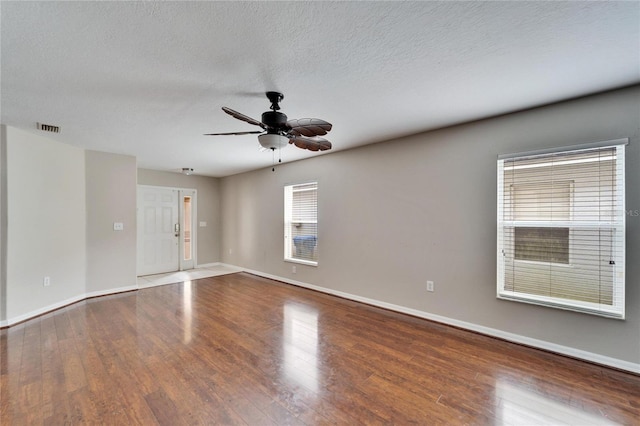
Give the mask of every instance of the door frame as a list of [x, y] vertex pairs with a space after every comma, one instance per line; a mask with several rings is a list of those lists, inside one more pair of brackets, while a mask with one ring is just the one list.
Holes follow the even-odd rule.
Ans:
[[[176, 187], [172, 187], [157, 185], [141, 184], [137, 184], [137, 188], [143, 187], [175, 191], [178, 191], [178, 221], [180, 228], [178, 246], [178, 271], [193, 269], [198, 266], [197, 259], [197, 232], [198, 228], [197, 213], [197, 189], [193, 188]], [[184, 261], [184, 247], [183, 243], [184, 237], [183, 221], [184, 215], [184, 205], [183, 200], [185, 195], [192, 197], [191, 216], [191, 238], [192, 260], [188, 261]], [[137, 238], [137, 247], [140, 247], [139, 235]], [[136, 255], [139, 256], [141, 254], [137, 251]], [[141, 206], [136, 206], [137, 210]], [[138, 228], [142, 224], [137, 224]]]

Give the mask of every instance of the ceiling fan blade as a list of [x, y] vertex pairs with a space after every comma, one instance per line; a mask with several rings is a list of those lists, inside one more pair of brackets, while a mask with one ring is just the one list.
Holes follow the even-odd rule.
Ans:
[[296, 136], [290, 139], [290, 143], [295, 144], [298, 148], [305, 149], [312, 151], [323, 151], [328, 150], [332, 148], [332, 144], [327, 140], [323, 138], [319, 137], [314, 137]]
[[266, 128], [266, 127], [263, 123], [236, 111], [227, 107], [222, 107], [222, 110], [235, 118], [248, 123], [251, 124], [264, 128]]
[[204, 134], [204, 135], [211, 136], [230, 135], [240, 135], [255, 134], [259, 134], [264, 132], [262, 131], [243, 131], [239, 132], [235, 132], [219, 133]]
[[312, 118], [304, 118], [302, 119], [293, 119], [288, 121], [287, 124], [291, 129], [289, 133], [295, 136], [300, 136], [300, 135], [309, 137], [325, 135], [331, 130], [332, 124], [320, 119]]

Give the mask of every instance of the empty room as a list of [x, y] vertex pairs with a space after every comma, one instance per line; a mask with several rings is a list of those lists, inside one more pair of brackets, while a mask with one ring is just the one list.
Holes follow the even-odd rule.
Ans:
[[640, 1], [505, 2], [395, 1], [170, 1], [82, 2], [1, 0], [0, 9], [0, 425], [325, 425], [391, 424], [452, 425], [638, 425], [640, 409]]

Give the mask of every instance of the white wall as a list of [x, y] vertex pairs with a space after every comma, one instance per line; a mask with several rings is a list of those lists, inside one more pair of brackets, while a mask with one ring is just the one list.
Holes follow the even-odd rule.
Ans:
[[[7, 299], [6, 318], [18, 318], [66, 300], [71, 300], [85, 292], [86, 255], [85, 167], [84, 153], [82, 149], [67, 145], [7, 126], [7, 216], [8, 222], [6, 295]], [[46, 276], [50, 277], [51, 285], [44, 288], [42, 279]]]
[[[640, 86], [381, 143], [279, 166], [274, 173], [268, 169], [222, 178], [223, 261], [258, 272], [395, 307], [424, 316], [435, 318], [593, 360], [640, 371], [640, 217], [629, 215], [627, 222], [627, 319], [623, 321], [496, 299], [496, 162], [498, 154], [518, 152], [628, 137], [630, 141], [627, 151], [627, 209], [640, 209], [640, 143], [639, 139]], [[311, 181], [319, 181], [319, 267], [297, 265], [297, 273], [293, 274], [291, 264], [283, 261], [283, 185]], [[427, 279], [435, 281], [436, 292], [427, 294], [425, 286]]]
[[[106, 292], [112, 292], [117, 289], [137, 287], [136, 270], [136, 228], [136, 194], [137, 166], [135, 157], [94, 151], [85, 151], [86, 171], [87, 237], [87, 264], [86, 293], [91, 294]], [[125, 228], [121, 231], [114, 231], [113, 222], [122, 222]]]
[[201, 227], [196, 222], [197, 236], [197, 261], [200, 265], [219, 262], [221, 258], [220, 252], [221, 230], [219, 179], [217, 178], [194, 175], [187, 176], [179, 173], [175, 173], [142, 169], [138, 169], [138, 184], [145, 185], [192, 189], [197, 189], [197, 222], [206, 222], [206, 227]]
[[[12, 324], [91, 296], [137, 288], [136, 277], [136, 161], [134, 157], [83, 150], [39, 135], [2, 125], [0, 131], [2, 136], [0, 150], [0, 298], [0, 326]], [[113, 231], [113, 221], [124, 222], [124, 231]], [[44, 276], [50, 276], [51, 286], [43, 287]]]

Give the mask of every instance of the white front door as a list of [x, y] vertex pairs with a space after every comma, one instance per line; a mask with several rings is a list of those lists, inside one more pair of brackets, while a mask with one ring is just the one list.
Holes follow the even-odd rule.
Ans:
[[145, 275], [176, 271], [179, 269], [179, 251], [180, 234], [179, 205], [180, 195], [178, 190], [158, 187], [144, 186], [138, 186], [138, 203], [137, 208], [138, 248], [137, 275]]

